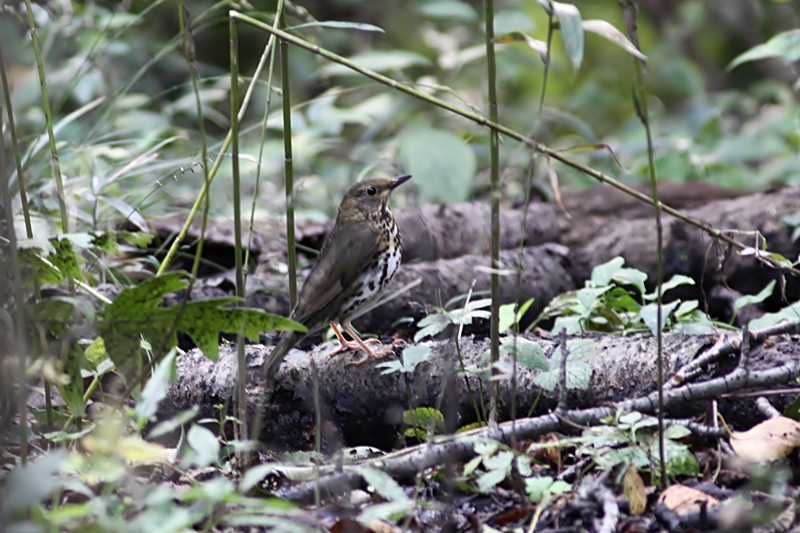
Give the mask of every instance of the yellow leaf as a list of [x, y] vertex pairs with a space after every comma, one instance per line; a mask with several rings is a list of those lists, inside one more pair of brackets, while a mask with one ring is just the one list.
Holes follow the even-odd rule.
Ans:
[[637, 515], [644, 513], [647, 503], [646, 487], [635, 465], [631, 465], [628, 469], [623, 479], [623, 491], [624, 495], [629, 501], [629, 509], [632, 514]]
[[784, 458], [795, 448], [800, 445], [800, 423], [789, 418], [780, 416], [765, 421], [744, 432], [734, 432], [730, 438], [731, 445], [739, 457], [753, 463], [768, 462]]
[[673, 485], [665, 489], [660, 496], [658, 501], [674, 512], [679, 515], [684, 515], [701, 511], [701, 505], [705, 504], [706, 508], [710, 508], [719, 505], [720, 502], [714, 498], [702, 492], [692, 488], [681, 485]]

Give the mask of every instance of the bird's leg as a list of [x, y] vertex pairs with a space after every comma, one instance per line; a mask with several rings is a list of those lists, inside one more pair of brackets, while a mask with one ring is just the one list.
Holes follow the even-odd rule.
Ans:
[[356, 343], [365, 351], [366, 355], [364, 358], [356, 362], [348, 363], [348, 365], [359, 366], [367, 362], [371, 359], [380, 359], [392, 353], [394, 349], [394, 344], [387, 346], [383, 346], [380, 350], [373, 352], [367, 345], [367, 343], [376, 343], [381, 344], [378, 339], [369, 339], [366, 341], [362, 340], [355, 332], [352, 328], [349, 323], [345, 325], [343, 322], [342, 326], [345, 332], [352, 336]]
[[[358, 341], [364, 342], [350, 331], [346, 330], [356, 341], [351, 342], [346, 340], [335, 323], [331, 322], [330, 325], [341, 344], [333, 350], [328, 356], [332, 357], [344, 351], [352, 349], [353, 351], [364, 346]], [[380, 342], [378, 339], [368, 339], [365, 343], [376, 342]]]

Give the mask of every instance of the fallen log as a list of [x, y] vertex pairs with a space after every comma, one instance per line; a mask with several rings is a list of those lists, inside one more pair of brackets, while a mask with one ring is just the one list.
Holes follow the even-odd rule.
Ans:
[[[699, 229], [668, 215], [664, 215], [664, 280], [678, 274], [686, 275], [696, 280], [696, 287], [682, 287], [672, 293], [673, 297], [714, 302], [711, 297], [714, 287], [727, 287], [740, 294], [756, 294], [770, 282], [779, 278], [781, 273], [762, 265], [753, 255], [741, 255]], [[713, 202], [700, 208], [686, 211], [687, 215], [704, 222], [758, 250], [766, 242], [767, 250], [793, 260], [800, 254], [800, 242], [792, 240], [793, 229], [784, 220], [785, 216], [800, 212], [800, 189], [785, 189], [773, 192], [753, 194], [738, 198]], [[569, 268], [572, 277], [579, 283], [590, 276], [592, 268], [617, 256], [625, 258], [627, 266], [638, 269], [648, 274], [648, 286], [651, 290], [656, 280], [656, 230], [652, 217], [621, 220], [613, 216], [591, 219], [592, 237], [588, 242], [580, 240], [586, 237], [586, 221], [578, 221], [563, 237], [563, 242], [573, 247], [572, 261]], [[774, 311], [800, 298], [800, 282], [789, 275], [784, 299], [779, 289], [763, 306], [768, 311]], [[732, 317], [732, 309], [723, 307], [732, 303], [731, 297], [710, 312], [725, 322]]]
[[[441, 408], [452, 427], [459, 427], [476, 419], [476, 405], [481, 406], [480, 388], [488, 389], [475, 372], [463, 377], [455, 377], [459, 367], [459, 351], [467, 368], [480, 366], [488, 348], [488, 341], [463, 338], [457, 348], [453, 340], [423, 343], [430, 349], [430, 357], [408, 372], [381, 373], [374, 362], [356, 367], [346, 365], [360, 356], [350, 353], [329, 359], [332, 343], [321, 344], [308, 353], [298, 350], [291, 351], [278, 371], [276, 391], [263, 408], [263, 423], [258, 437], [265, 443], [278, 449], [308, 449], [313, 446], [316, 418], [314, 404], [314, 367], [318, 378], [320, 413], [323, 419], [323, 439], [332, 450], [341, 445], [369, 445], [389, 450], [401, 441], [403, 412], [413, 407], [430, 406]], [[649, 336], [624, 337], [587, 337], [594, 348], [594, 355], [586, 360], [590, 374], [587, 389], [570, 389], [568, 399], [571, 409], [589, 408], [646, 396], [654, 391], [656, 385], [655, 340]], [[217, 406], [232, 398], [235, 371], [235, 347], [221, 346], [219, 363], [211, 362], [195, 349], [178, 358], [177, 377], [162, 405], [161, 419], [197, 404], [200, 408], [200, 416], [218, 419]], [[536, 403], [537, 414], [555, 408], [558, 391], [540, 388], [539, 373], [517, 363], [514, 377], [508, 369], [498, 381], [501, 419], [510, 419], [512, 400], [518, 417], [525, 417]], [[714, 344], [710, 337], [667, 335], [663, 341], [667, 377], [683, 368]], [[799, 358], [799, 336], [780, 335], [768, 343], [756, 346], [751, 350], [750, 365], [751, 370], [769, 369]], [[272, 347], [253, 345], [246, 347], [248, 412], [252, 420], [261, 396], [260, 366]], [[746, 427], [759, 419], [758, 411], [748, 407], [749, 403], [726, 400], [719, 406], [729, 424], [738, 428]], [[727, 353], [719, 360], [706, 364], [704, 376], [725, 374], [735, 365], [736, 355]], [[668, 416], [682, 418], [692, 417], [702, 412], [703, 405], [676, 402]], [[528, 337], [528, 341], [536, 341], [549, 358], [558, 343], [548, 339]], [[500, 363], [507, 369], [512, 368], [512, 357], [503, 352]], [[397, 360], [398, 356], [390, 356], [386, 361]]]

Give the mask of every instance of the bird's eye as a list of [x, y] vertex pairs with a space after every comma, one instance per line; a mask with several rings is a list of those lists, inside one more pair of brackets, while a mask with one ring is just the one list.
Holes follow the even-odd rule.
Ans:
[[367, 194], [371, 196], [375, 195], [376, 193], [377, 192], [375, 187], [369, 187], [367, 190]]

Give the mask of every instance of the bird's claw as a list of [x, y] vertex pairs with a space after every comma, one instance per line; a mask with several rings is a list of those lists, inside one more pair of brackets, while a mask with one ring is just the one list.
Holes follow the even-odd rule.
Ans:
[[[357, 350], [361, 348], [361, 345], [354, 341], [345, 341], [340, 343], [340, 345], [335, 348], [329, 353], [329, 357], [333, 357], [345, 351], [350, 350]], [[362, 340], [366, 344], [373, 344], [377, 343], [380, 344], [380, 340], [373, 338]]]
[[[365, 357], [357, 361], [347, 363], [346, 366], [360, 366], [374, 359], [380, 359], [384, 358], [393, 353], [396, 346], [396, 340], [391, 345], [385, 346], [380, 350], [376, 352], [367, 352]], [[374, 338], [369, 340], [375, 340]]]

